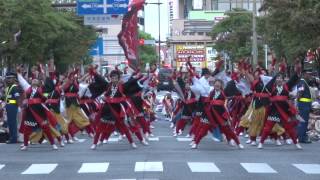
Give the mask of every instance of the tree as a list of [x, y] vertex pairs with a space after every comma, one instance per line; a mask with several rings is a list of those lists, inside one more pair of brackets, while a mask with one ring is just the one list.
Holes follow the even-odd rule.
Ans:
[[[2, 0], [0, 3], [0, 38], [5, 38], [8, 42], [4, 48], [3, 53], [12, 59], [8, 63], [18, 63], [33, 64], [37, 62], [46, 62], [52, 55], [60, 66], [65, 66], [77, 62], [81, 62], [82, 57], [86, 56], [88, 52], [88, 49], [94, 41], [96, 37], [95, 31], [88, 27], [82, 26], [82, 18], [77, 17], [72, 13], [64, 12], [59, 12], [52, 8], [50, 0]], [[20, 30], [21, 36], [18, 42], [14, 40], [13, 35]]]
[[214, 48], [216, 48], [219, 52], [223, 51], [229, 55], [233, 59], [237, 59], [250, 56], [252, 47], [251, 39], [252, 33], [252, 14], [248, 11], [241, 9], [235, 9], [230, 12], [226, 13], [228, 17], [224, 19], [214, 26], [211, 34], [213, 39], [215, 43]]
[[[139, 55], [139, 56], [141, 64], [144, 65], [147, 63], [152, 64], [152, 63], [156, 63], [156, 61], [158, 58], [156, 51], [154, 46], [148, 45], [142, 45], [138, 47]], [[141, 31], [139, 31], [139, 39], [152, 40], [154, 40], [154, 38], [149, 34], [145, 32]]]
[[286, 56], [289, 61], [294, 59], [295, 57], [299, 57], [303, 58], [305, 55], [307, 50], [311, 48], [312, 49], [319, 47], [320, 43], [320, 1], [316, 0], [297, 0], [293, 1], [289, 0], [265, 0], [263, 6], [261, 10], [266, 12], [266, 14], [263, 18], [265, 23], [261, 33], [264, 37], [268, 43], [274, 50], [279, 58], [281, 56]]

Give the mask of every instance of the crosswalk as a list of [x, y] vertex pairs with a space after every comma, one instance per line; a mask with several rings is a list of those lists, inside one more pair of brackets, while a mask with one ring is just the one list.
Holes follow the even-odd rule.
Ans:
[[[216, 163], [212, 162], [180, 162], [186, 167], [185, 171], [192, 173], [223, 173], [227, 171], [226, 169], [219, 167]], [[13, 172], [16, 174], [27, 175], [40, 175], [38, 174], [47, 175], [53, 173], [53, 172], [58, 173], [57, 167], [59, 167], [58, 163], [37, 163], [28, 165], [26, 169], [23, 169], [20, 173], [17, 169], [17, 172]], [[92, 162], [88, 163], [87, 162], [83, 163], [75, 164], [75, 166], [78, 166], [78, 170], [74, 173], [82, 174], [97, 173], [108, 173], [110, 168], [117, 163], [103, 162]], [[150, 162], [139, 161], [132, 164], [132, 170], [137, 173], [144, 172], [148, 172], [152, 173], [155, 172], [162, 173], [166, 173], [166, 169], [165, 166], [170, 164], [170, 162], [154, 161]], [[273, 167], [269, 164], [265, 163], [247, 163], [245, 162], [237, 164], [246, 172], [250, 174], [274, 174], [281, 173], [281, 169], [280, 171]], [[320, 175], [320, 164], [286, 164], [287, 168], [292, 167], [298, 172], [303, 173], [309, 175]], [[6, 173], [6, 168], [10, 166], [10, 162], [9, 164], [0, 164], [0, 176], [2, 173]]]

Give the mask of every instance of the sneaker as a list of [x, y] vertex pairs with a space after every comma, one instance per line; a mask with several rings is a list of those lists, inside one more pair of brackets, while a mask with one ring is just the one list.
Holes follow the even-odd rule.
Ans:
[[78, 141], [80, 140], [76, 137], [73, 137], [73, 141]]
[[21, 151], [25, 151], [29, 148], [28, 147], [23, 145], [20, 149]]
[[97, 146], [98, 145], [94, 144], [89, 148], [92, 150], [96, 150]]
[[182, 133], [182, 129], [181, 131], [180, 129], [178, 135], [182, 135], [183, 131]]
[[117, 136], [118, 134], [115, 130], [113, 133], [114, 136]]
[[53, 144], [52, 146], [53, 150], [58, 150], [58, 148], [56, 144]]
[[249, 138], [249, 134], [247, 134], [246, 133], [245, 138]]
[[63, 141], [60, 142], [60, 147], [64, 147], [65, 145]]
[[251, 144], [252, 143], [251, 139], [250, 139], [246, 141], [246, 144]]
[[152, 129], [156, 128], [152, 125], [150, 125], [150, 128]]
[[188, 145], [193, 146], [195, 143], [195, 141], [190, 141], [192, 142]]
[[251, 144], [252, 146], [256, 146], [257, 145], [256, 141], [252, 141]]
[[134, 143], [131, 143], [132, 148], [136, 149], [137, 147], [138, 146]]
[[197, 144], [194, 143], [191, 147], [191, 149], [197, 149]]
[[232, 146], [236, 146], [236, 144], [234, 140], [233, 139], [229, 141], [229, 145]]
[[121, 135], [119, 135], [118, 140], [118, 141], [122, 141], [123, 140], [123, 136]]
[[97, 146], [99, 146], [103, 145], [103, 142], [99, 141], [98, 140]]
[[244, 146], [241, 144], [239, 144], [238, 147], [240, 149], [244, 149]]
[[150, 137], [154, 137], [154, 134], [150, 133], [152, 134], [149, 134]]
[[298, 143], [296, 144], [295, 144], [297, 149], [302, 149], [302, 146]]
[[142, 144], [146, 146], [149, 145], [147, 141], [145, 140], [147, 139], [143, 139], [141, 142]]
[[212, 137], [212, 140], [215, 142], [221, 142], [221, 140], [215, 137]]
[[171, 123], [170, 126], [170, 128], [173, 128], [174, 127], [174, 123]]
[[67, 144], [73, 144], [75, 142], [71, 139], [69, 139], [68, 141], [67, 139]]
[[278, 138], [275, 142], [277, 146], [281, 146], [282, 144]]
[[291, 145], [293, 143], [291, 139], [286, 139], [285, 141], [287, 145]]
[[103, 144], [107, 144], [108, 142], [105, 138], [103, 141]]
[[260, 149], [264, 148], [263, 147], [263, 144], [261, 143], [259, 143], [257, 148]]
[[187, 133], [186, 138], [190, 138], [191, 136], [192, 135], [188, 134]]
[[239, 132], [239, 136], [243, 136], [244, 135], [242, 131], [240, 134]]
[[175, 133], [174, 132], [173, 137], [176, 137], [177, 135], [177, 133]]

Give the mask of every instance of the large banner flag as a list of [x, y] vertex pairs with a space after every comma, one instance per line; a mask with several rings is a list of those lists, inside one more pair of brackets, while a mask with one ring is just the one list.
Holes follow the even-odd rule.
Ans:
[[128, 13], [124, 15], [122, 23], [122, 29], [118, 35], [119, 44], [121, 45], [123, 49], [129, 65], [132, 69], [136, 69], [139, 67], [138, 50], [138, 40], [139, 42], [138, 35], [138, 20], [137, 13], [143, 6], [145, 2], [145, 0], [133, 0], [131, 4], [129, 5], [129, 9]]

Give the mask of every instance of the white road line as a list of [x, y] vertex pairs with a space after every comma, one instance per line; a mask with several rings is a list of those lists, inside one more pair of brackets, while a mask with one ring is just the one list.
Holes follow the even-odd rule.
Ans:
[[80, 169], [79, 168], [78, 173], [103, 173], [107, 172], [109, 165], [109, 163], [82, 163], [82, 165]]
[[77, 141], [81, 143], [85, 142], [87, 140], [85, 139], [78, 139]]
[[300, 170], [307, 174], [320, 174], [320, 164], [293, 164], [293, 166], [294, 166]]
[[49, 174], [56, 168], [58, 164], [33, 164], [30, 166], [23, 172], [20, 174]]
[[4, 168], [6, 166], [4, 164], [0, 164], [0, 170]]
[[109, 138], [108, 141], [109, 142], [118, 142], [119, 140], [119, 138], [117, 137], [113, 138]]
[[221, 172], [219, 168], [213, 163], [205, 162], [188, 162], [188, 165], [192, 173], [193, 172]]
[[136, 162], [135, 167], [135, 172], [146, 172], [144, 171], [151, 172], [163, 172], [163, 166], [162, 162]]
[[179, 137], [175, 139], [177, 139], [177, 141], [182, 142], [191, 142], [192, 140], [192, 138]]
[[150, 137], [149, 136], [148, 141], [159, 141], [159, 137]]
[[173, 138], [173, 136], [157, 136], [160, 138]]
[[277, 171], [276, 171], [267, 164], [265, 163], [240, 163], [243, 168], [249, 173], [277, 173]]

